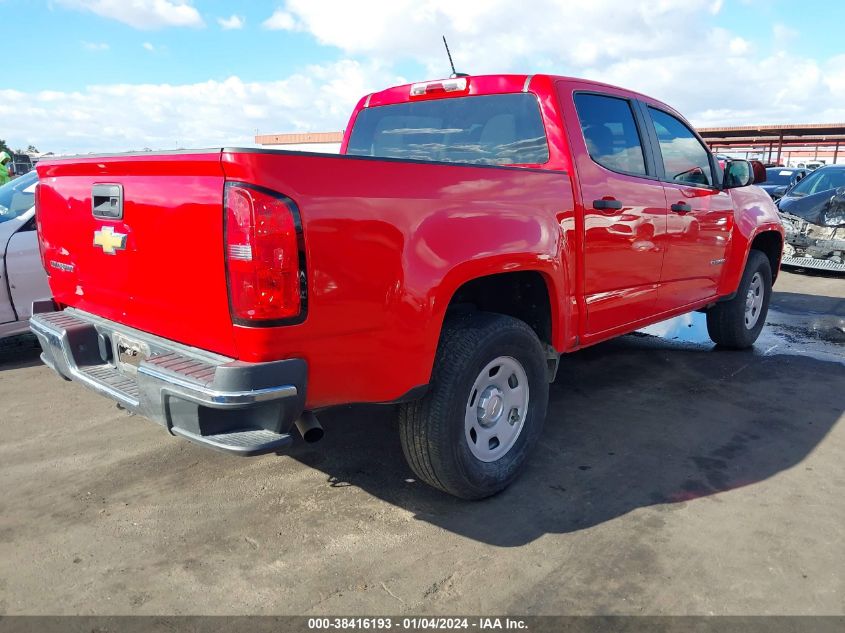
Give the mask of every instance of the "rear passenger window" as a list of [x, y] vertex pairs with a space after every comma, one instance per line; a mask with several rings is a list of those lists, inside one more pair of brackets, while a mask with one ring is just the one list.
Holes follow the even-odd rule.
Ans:
[[689, 128], [677, 118], [662, 111], [648, 107], [657, 135], [661, 154], [667, 179], [675, 182], [709, 186], [714, 183], [708, 152]]
[[591, 159], [610, 170], [638, 175], [645, 175], [646, 171], [641, 139], [635, 121], [630, 102], [624, 99], [607, 96], [581, 93], [574, 96], [577, 113]]

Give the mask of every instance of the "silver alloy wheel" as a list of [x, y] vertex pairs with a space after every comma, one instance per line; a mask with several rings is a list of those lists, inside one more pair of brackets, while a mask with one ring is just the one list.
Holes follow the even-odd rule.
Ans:
[[762, 277], [758, 271], [754, 275], [749, 286], [748, 293], [746, 299], [744, 320], [745, 318], [745, 325], [748, 330], [753, 329], [759, 319], [765, 294]]
[[529, 387], [526, 373], [520, 362], [510, 356], [501, 356], [486, 365], [478, 375], [469, 394], [465, 416], [465, 434], [471, 453], [482, 462], [493, 462], [504, 456], [514, 445], [523, 427], [529, 404]]

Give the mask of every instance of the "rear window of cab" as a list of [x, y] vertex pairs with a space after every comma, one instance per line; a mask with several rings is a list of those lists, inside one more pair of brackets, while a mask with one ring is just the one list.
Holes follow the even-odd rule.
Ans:
[[356, 118], [346, 151], [348, 155], [488, 165], [538, 165], [549, 161], [549, 149], [537, 98], [529, 93], [511, 94], [483, 95], [429, 100], [374, 107], [361, 110]]

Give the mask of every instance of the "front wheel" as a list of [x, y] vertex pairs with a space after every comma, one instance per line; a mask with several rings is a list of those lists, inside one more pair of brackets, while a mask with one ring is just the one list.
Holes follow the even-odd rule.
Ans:
[[745, 349], [751, 347], [757, 339], [765, 323], [772, 290], [772, 271], [768, 258], [761, 251], [753, 250], [749, 253], [748, 261], [736, 294], [731, 300], [716, 305], [707, 312], [707, 326], [709, 336], [717, 345], [732, 349]]
[[533, 330], [523, 322], [508, 316], [486, 313], [476, 313], [445, 322], [433, 370], [430, 392], [421, 400], [401, 406], [399, 419], [400, 437], [405, 456], [411, 468], [421, 480], [448, 493], [464, 499], [480, 499], [501, 491], [515, 479], [539, 437], [546, 412], [549, 390], [544, 349]]

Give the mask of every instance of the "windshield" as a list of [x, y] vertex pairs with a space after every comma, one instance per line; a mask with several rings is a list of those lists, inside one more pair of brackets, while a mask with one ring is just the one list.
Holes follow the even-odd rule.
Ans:
[[519, 93], [437, 99], [368, 108], [361, 111], [356, 118], [347, 149], [349, 155], [494, 165], [543, 164], [549, 160], [549, 150], [536, 96], [528, 93]]
[[4, 222], [16, 218], [32, 208], [34, 205], [35, 186], [37, 185], [37, 172], [33, 171], [0, 187], [0, 222]]
[[777, 168], [771, 168], [766, 170], [767, 173], [766, 184], [783, 185], [789, 185], [795, 175], [795, 172], [790, 170], [785, 170]]
[[796, 185], [789, 193], [790, 196], [803, 196], [815, 194], [845, 186], [845, 168], [839, 168], [829, 167], [815, 170]]

